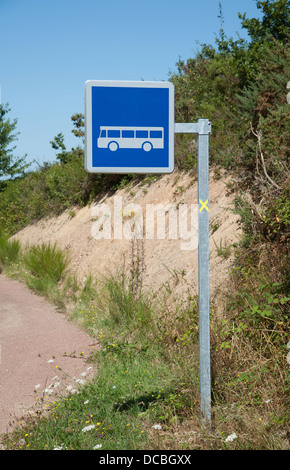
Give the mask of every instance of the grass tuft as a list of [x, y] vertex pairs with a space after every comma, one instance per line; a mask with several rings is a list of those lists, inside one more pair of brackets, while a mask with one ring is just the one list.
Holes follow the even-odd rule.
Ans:
[[8, 240], [4, 235], [0, 235], [0, 265], [9, 265], [16, 262], [18, 260], [20, 252], [20, 244], [18, 240]]
[[52, 245], [50, 244], [42, 244], [38, 246], [34, 246], [30, 247], [24, 257], [24, 263], [34, 276], [38, 278], [42, 278], [45, 280], [57, 283], [63, 278], [69, 262], [68, 256], [61, 250], [57, 248], [56, 244]]

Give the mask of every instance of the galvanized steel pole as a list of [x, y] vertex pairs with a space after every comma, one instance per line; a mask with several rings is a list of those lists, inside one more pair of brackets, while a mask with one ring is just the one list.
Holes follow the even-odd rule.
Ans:
[[209, 172], [209, 135], [211, 131], [211, 124], [208, 119], [199, 119], [197, 123], [175, 123], [175, 133], [198, 133], [198, 202], [199, 206], [198, 221], [198, 287], [199, 309], [199, 344], [200, 386], [201, 418], [203, 423], [206, 427], [211, 428], [211, 382], [210, 359], [210, 321], [209, 298], [209, 210], [208, 206], [209, 200], [209, 190], [208, 186]]
[[210, 330], [209, 297], [209, 210], [208, 206], [209, 198], [209, 142], [210, 124], [207, 119], [199, 119], [198, 150], [198, 201], [199, 205], [198, 230], [198, 283], [199, 315], [199, 353], [200, 375], [200, 390], [201, 410], [202, 420], [206, 426], [211, 427], [211, 384], [210, 361]]

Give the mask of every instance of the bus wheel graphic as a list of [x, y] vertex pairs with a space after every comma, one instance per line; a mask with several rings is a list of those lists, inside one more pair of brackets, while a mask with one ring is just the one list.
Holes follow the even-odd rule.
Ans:
[[147, 152], [149, 152], [152, 148], [152, 144], [149, 142], [145, 142], [142, 146], [143, 150]]
[[108, 148], [112, 151], [116, 151], [118, 148], [119, 147], [117, 142], [110, 142], [108, 147], [110, 147]]

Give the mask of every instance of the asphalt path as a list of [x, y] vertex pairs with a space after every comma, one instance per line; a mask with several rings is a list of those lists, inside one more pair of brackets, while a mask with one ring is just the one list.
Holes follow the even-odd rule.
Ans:
[[18, 282], [0, 275], [0, 434], [10, 432], [29, 415], [41, 414], [50, 407], [51, 402], [69, 393], [77, 393], [82, 386], [95, 375], [96, 371], [89, 359], [95, 348], [94, 339], [69, 320], [53, 306]]

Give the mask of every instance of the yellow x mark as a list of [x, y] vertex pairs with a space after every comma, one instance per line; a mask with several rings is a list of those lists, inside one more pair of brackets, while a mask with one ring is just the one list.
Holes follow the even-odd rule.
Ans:
[[204, 203], [200, 198], [199, 201], [201, 205], [200, 209], [199, 210], [200, 213], [204, 208], [209, 212], [209, 210], [207, 206], [208, 202], [208, 198]]

